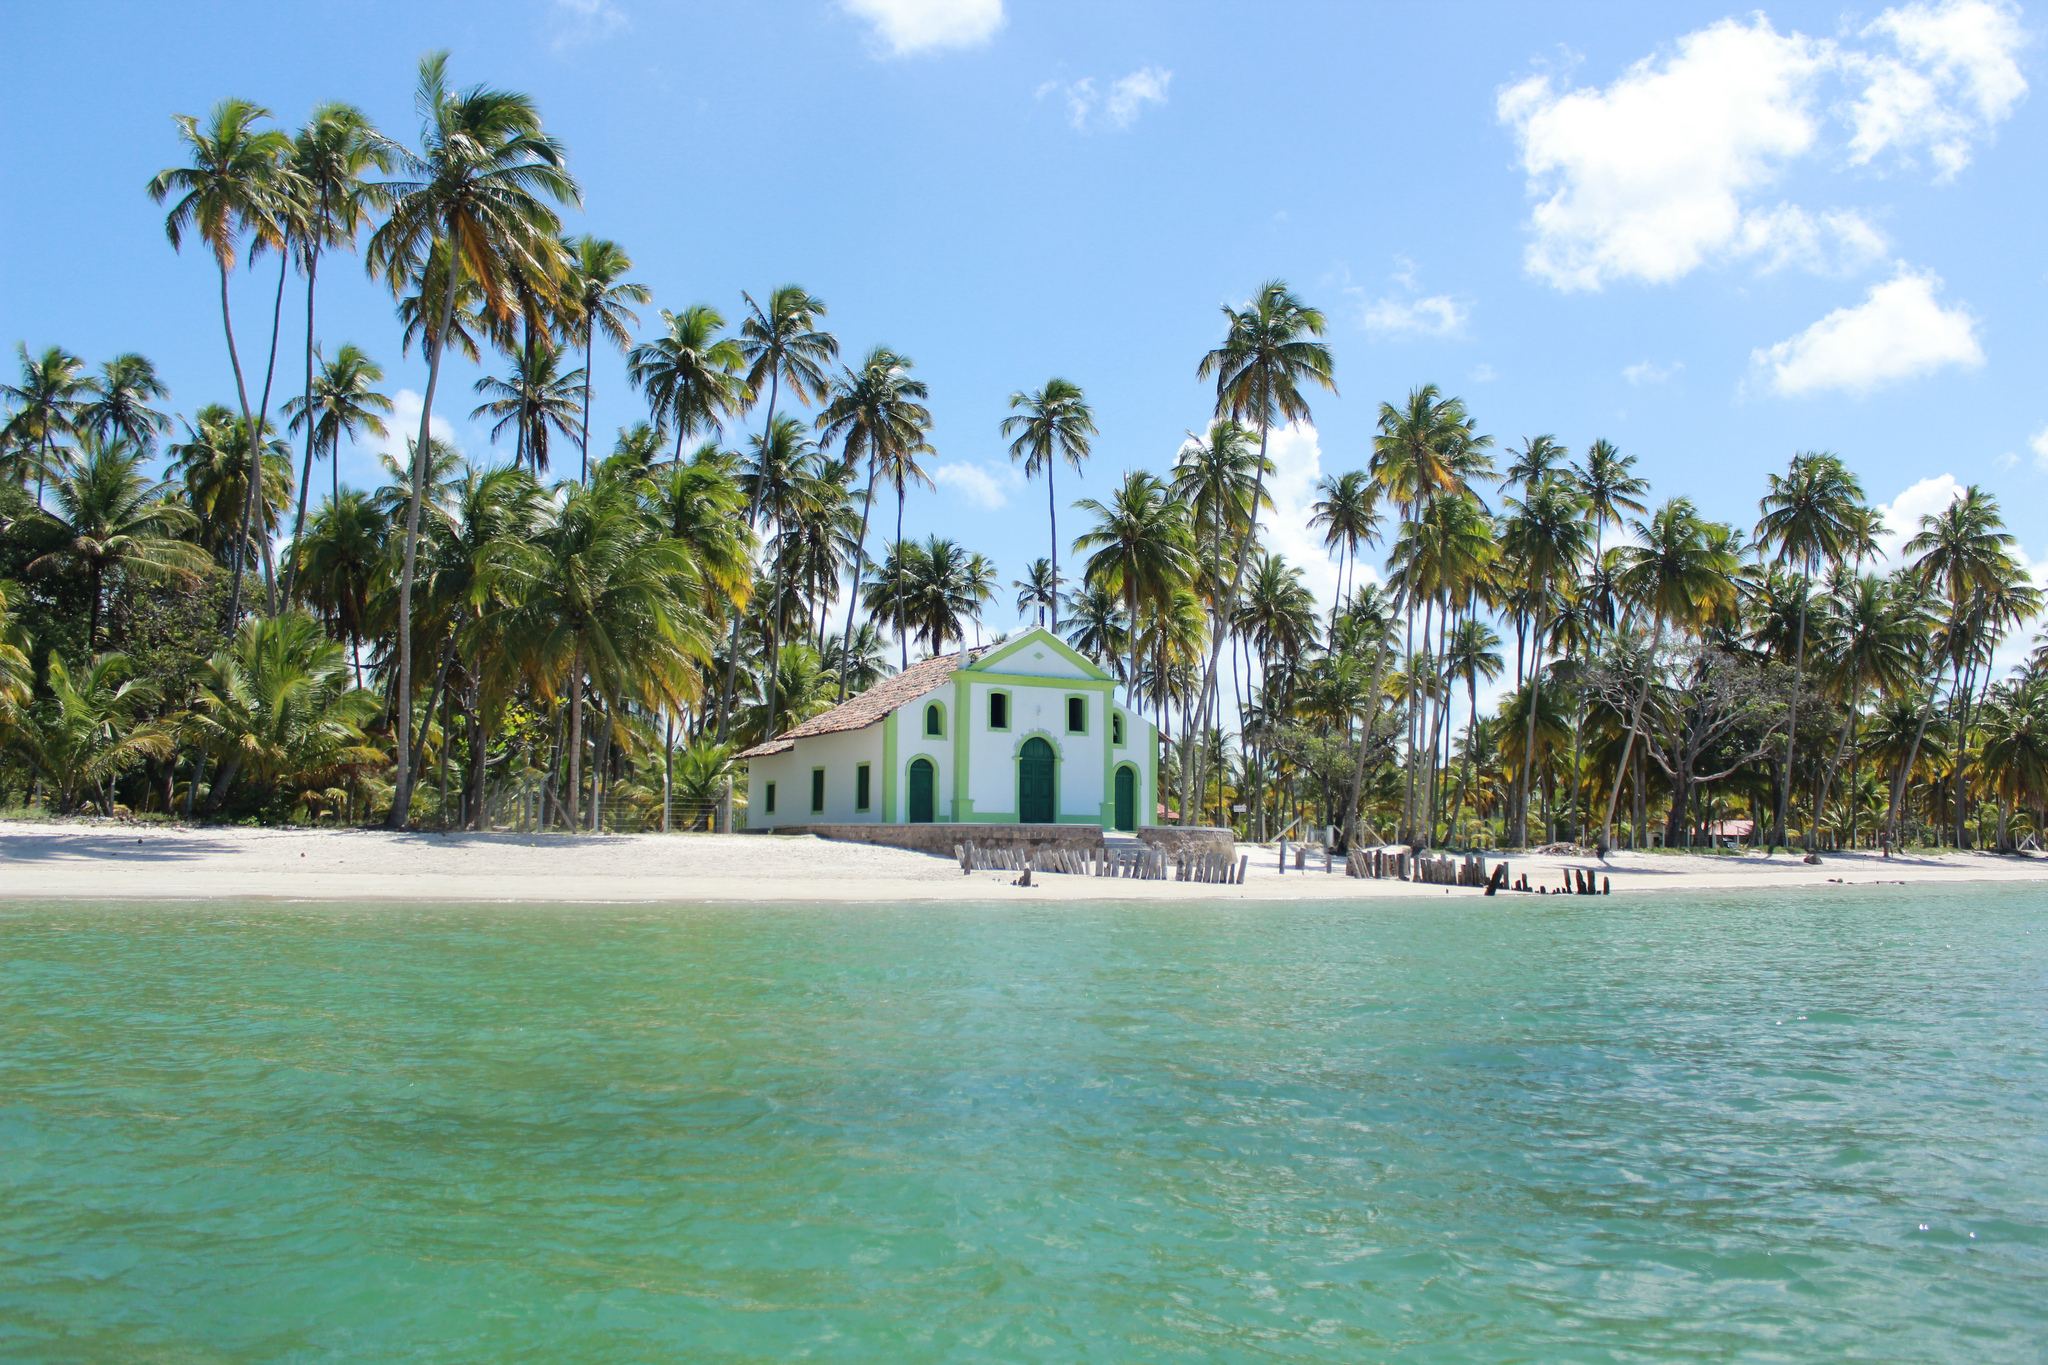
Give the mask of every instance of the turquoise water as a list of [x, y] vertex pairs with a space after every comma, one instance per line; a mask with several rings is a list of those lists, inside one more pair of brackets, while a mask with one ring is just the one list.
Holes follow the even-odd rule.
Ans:
[[1334, 905], [763, 909], [0, 906], [0, 1358], [21, 1359], [957, 1360], [1726, 1358], [2039, 1359], [2048, 1325], [2048, 894], [2000, 888], [1781, 897]]

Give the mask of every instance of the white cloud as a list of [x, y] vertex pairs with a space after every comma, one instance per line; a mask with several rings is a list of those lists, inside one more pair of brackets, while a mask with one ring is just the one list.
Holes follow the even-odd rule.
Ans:
[[1627, 366], [1623, 369], [1622, 374], [1626, 381], [1633, 386], [1666, 383], [1684, 369], [1683, 362], [1674, 360], [1667, 365], [1660, 365], [1647, 359]]
[[2029, 439], [2029, 447], [2033, 453], [2036, 467], [2048, 472], [2048, 425]]
[[1415, 263], [1406, 257], [1397, 257], [1392, 277], [1395, 290], [1372, 300], [1364, 300], [1365, 289], [1346, 285], [1345, 292], [1362, 300], [1361, 323], [1368, 332], [1380, 336], [1412, 336], [1446, 338], [1460, 336], [1471, 311], [1467, 303], [1449, 294], [1422, 295]]
[[1148, 104], [1165, 105], [1173, 72], [1149, 65], [1137, 69], [1111, 82], [1106, 95], [1099, 90], [1095, 78], [1085, 76], [1069, 81], [1049, 80], [1038, 85], [1033, 97], [1041, 99], [1057, 94], [1066, 106], [1069, 126], [1084, 132], [1105, 126], [1113, 130], [1127, 129]]
[[939, 464], [932, 471], [933, 480], [942, 489], [986, 510], [998, 510], [1008, 505], [1010, 492], [1019, 485], [1020, 477], [1012, 467], [1004, 466], [991, 467], [980, 464], [956, 461]]
[[628, 17], [621, 8], [610, 0], [552, 0], [553, 48], [558, 51], [607, 38], [628, 26]]
[[1468, 382], [1482, 384], [1494, 382], [1498, 377], [1497, 371], [1489, 364], [1482, 362], [1474, 367], [1468, 374]]
[[1308, 525], [1318, 496], [1316, 486], [1322, 476], [1319, 436], [1313, 425], [1301, 423], [1271, 431], [1267, 454], [1274, 467], [1266, 483], [1274, 507], [1261, 521], [1263, 541], [1287, 563], [1302, 570], [1302, 577], [1324, 615], [1335, 605], [1337, 590], [1337, 565], [1323, 544], [1322, 533]]
[[2018, 6], [2003, 0], [1945, 0], [1941, 3], [1912, 3], [1884, 12], [1863, 31], [1863, 38], [1888, 42], [1892, 51], [1849, 56], [1849, 73], [1864, 86], [1847, 113], [1853, 130], [1849, 157], [1854, 164], [1868, 164], [1890, 149], [1909, 159], [1915, 150], [1925, 150], [1941, 179], [1951, 178], [1969, 163], [1972, 140], [1989, 137], [1992, 127], [2008, 118], [2028, 87], [2015, 57], [2026, 43]]
[[1755, 248], [1744, 233], [1770, 235], [1751, 221], [1750, 199], [1773, 185], [1790, 162], [1810, 151], [1817, 137], [1816, 86], [1827, 59], [1824, 45], [1797, 34], [1781, 35], [1759, 14], [1746, 23], [1728, 19], [1680, 38], [1674, 52], [1639, 60], [1609, 87], [1560, 90], [1549, 75], [1534, 75], [1500, 92], [1497, 116], [1514, 129], [1534, 206], [1525, 264], [1530, 273], [1561, 289], [1596, 289], [1611, 279], [1669, 282], [1712, 260]]
[[[402, 388], [392, 395], [394, 409], [384, 417], [385, 434], [357, 444], [345, 459], [341, 482], [359, 487], [373, 487], [388, 481], [388, 475], [378, 457], [387, 457], [404, 467], [412, 441], [416, 439], [424, 406], [423, 394], [409, 388]], [[462, 450], [455, 428], [438, 409], [432, 420], [430, 430], [433, 438]]]
[[1935, 275], [1902, 269], [1892, 279], [1872, 287], [1861, 304], [1834, 310], [1795, 336], [1752, 354], [1752, 363], [1766, 373], [1770, 390], [1784, 396], [1800, 396], [1832, 390], [1860, 394], [1952, 365], [1973, 368], [1985, 362], [1974, 317], [1963, 307], [1944, 308], [1936, 298], [1941, 282]]
[[1903, 544], [1919, 532], [1921, 517], [1938, 513], [1963, 494], [1963, 486], [1952, 474], [1943, 473], [1919, 480], [1876, 509], [1882, 515], [1884, 531], [1876, 537], [1880, 556], [1890, 568], [1902, 567], [1906, 561], [1902, 553]]
[[[1569, 88], [1547, 72], [1505, 86], [1496, 97], [1496, 116], [1515, 136], [1530, 198], [1527, 273], [1562, 290], [1597, 289], [1617, 279], [1664, 284], [1706, 266], [1738, 262], [1840, 273], [1870, 266], [1886, 253], [1885, 237], [1864, 213], [1842, 208], [1815, 210], [1778, 199], [1792, 170], [1821, 155], [1864, 165], [1888, 150], [1905, 159], [1924, 149], [1944, 179], [1968, 162], [1971, 147], [2011, 113], [2027, 87], [2014, 55], [2025, 41], [2011, 0], [1918, 0], [1884, 12], [1853, 39], [1842, 42], [1777, 31], [1763, 15], [1718, 21], [1631, 65], [1608, 85]], [[1847, 126], [1845, 139], [1828, 119], [1832, 112]]]
[[989, 41], [1004, 23], [1003, 0], [839, 0], [844, 11], [868, 23], [886, 55], [900, 57], [951, 49], [977, 47]]

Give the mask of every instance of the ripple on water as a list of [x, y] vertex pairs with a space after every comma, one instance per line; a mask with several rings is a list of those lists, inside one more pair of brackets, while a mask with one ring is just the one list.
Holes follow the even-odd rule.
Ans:
[[675, 1355], [895, 1359], [1761, 1356], [2028, 1359], [2048, 1327], [2048, 963], [2041, 892], [1846, 893], [1792, 903], [1751, 895], [1529, 908], [1493, 904], [724, 910], [106, 906], [0, 908], [0, 1355], [249, 1360], [288, 1356], [632, 1360]]

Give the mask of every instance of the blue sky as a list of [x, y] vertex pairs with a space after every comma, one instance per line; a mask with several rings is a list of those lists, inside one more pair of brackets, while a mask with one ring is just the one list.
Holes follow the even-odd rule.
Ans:
[[[1329, 313], [1341, 394], [1317, 399], [1314, 428], [1281, 439], [1277, 542], [1326, 595], [1334, 576], [1301, 524], [1314, 475], [1363, 465], [1377, 404], [1428, 380], [1461, 394], [1503, 446], [1546, 431], [1578, 450], [1602, 435], [1638, 455], [1657, 488], [1747, 525], [1767, 472], [1803, 448], [1842, 452], [1902, 532], [1964, 482], [1994, 489], [2034, 563], [2047, 561], [2048, 418], [2042, 117], [2029, 92], [2042, 51], [2031, 15], [1992, 0], [1896, 5], [1275, 5], [1009, 0], [790, 0], [764, 5], [659, 5], [631, 0], [509, 0], [497, 5], [62, 5], [10, 11], [11, 69], [0, 103], [16, 135], [0, 147], [0, 343], [62, 344], [94, 361], [130, 348], [156, 359], [183, 410], [232, 395], [208, 259], [170, 251], [143, 182], [180, 155], [170, 118], [234, 93], [268, 105], [289, 128], [323, 99], [355, 101], [395, 137], [417, 137], [410, 97], [418, 55], [448, 47], [455, 79], [527, 90], [568, 147], [587, 202], [570, 226], [619, 239], [663, 307], [705, 301], [736, 317], [740, 294], [795, 280], [822, 297], [848, 354], [883, 341], [910, 355], [931, 387], [939, 489], [913, 495], [907, 528], [951, 535], [998, 558], [1005, 583], [1046, 546], [1043, 493], [1012, 474], [996, 431], [1009, 393], [1059, 373], [1086, 387], [1102, 427], [1092, 465], [1061, 497], [1104, 493], [1122, 468], [1163, 466], [1210, 409], [1194, 363], [1221, 334], [1219, 306], [1278, 276]], [[387, 292], [345, 265], [322, 271], [322, 340], [356, 342], [386, 364], [391, 391], [423, 388], [422, 358], [401, 356]], [[643, 415], [617, 356], [599, 356], [594, 430], [606, 433]], [[500, 459], [468, 417], [474, 373], [457, 366], [437, 407], [471, 456]], [[266, 340], [269, 268], [235, 281], [244, 355]], [[288, 393], [301, 315], [288, 295], [280, 383]], [[369, 482], [371, 454], [345, 456], [343, 479]]]

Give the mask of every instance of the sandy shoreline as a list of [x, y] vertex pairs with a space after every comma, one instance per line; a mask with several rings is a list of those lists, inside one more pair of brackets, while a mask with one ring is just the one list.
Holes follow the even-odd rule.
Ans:
[[[1278, 871], [1275, 852], [1245, 844], [1252, 868], [1244, 886], [1208, 886], [1042, 874], [1033, 888], [1016, 887], [1013, 872], [962, 873], [953, 861], [900, 850], [767, 835], [614, 836], [393, 834], [375, 831], [142, 826], [110, 823], [0, 823], [0, 900], [286, 900], [533, 903], [874, 902], [981, 900], [1266, 900], [1476, 896], [1474, 891]], [[1802, 886], [2048, 881], [2048, 859], [1968, 853], [1881, 858], [1873, 854], [1832, 854], [1816, 867], [1790, 857], [1620, 854], [1601, 869], [1618, 893]], [[1591, 859], [1549, 855], [1493, 855], [1537, 883], [1559, 886], [1565, 869], [1597, 865]]]

